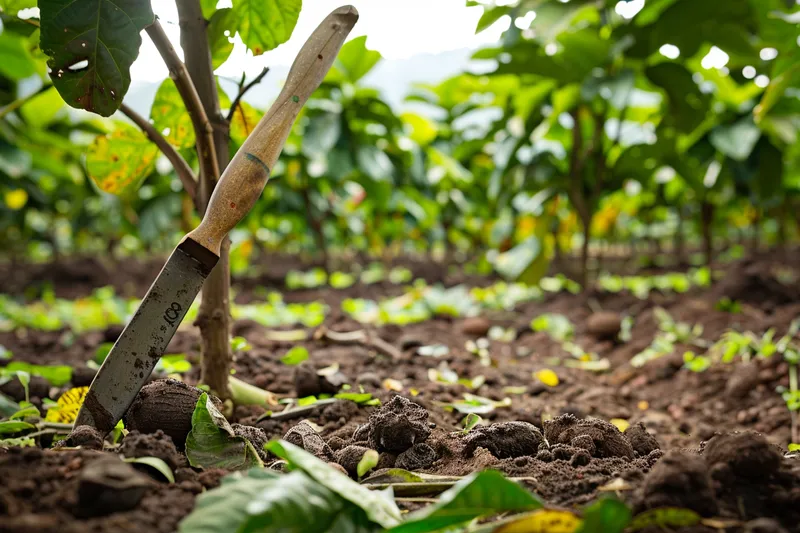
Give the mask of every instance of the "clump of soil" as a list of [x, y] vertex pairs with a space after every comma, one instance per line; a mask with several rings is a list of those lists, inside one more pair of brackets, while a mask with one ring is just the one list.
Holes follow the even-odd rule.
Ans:
[[75, 447], [79, 447], [91, 450], [102, 450], [103, 446], [103, 435], [94, 427], [85, 425], [81, 425], [74, 428], [70, 433], [65, 440], [60, 443], [62, 446]]
[[686, 453], [672, 451], [666, 454], [652, 469], [645, 478], [634, 502], [634, 508], [635, 512], [661, 507], [677, 507], [690, 509], [705, 517], [715, 516], [718, 511], [718, 507], [706, 462], [702, 458]]
[[501, 459], [524, 456], [535, 456], [544, 439], [541, 432], [535, 425], [525, 422], [503, 422], [485, 426], [478, 426], [472, 429], [464, 438], [464, 453], [468, 456], [472, 456], [478, 447], [484, 448], [491, 452], [493, 456]]
[[328, 445], [312, 426], [305, 421], [303, 421], [292, 428], [283, 436], [283, 440], [300, 447], [315, 456], [326, 461], [334, 461], [334, 455], [331, 449]]
[[773, 475], [779, 470], [782, 460], [781, 456], [777, 449], [762, 436], [752, 432], [736, 432], [730, 434], [715, 436], [705, 446], [703, 454], [707, 463], [711, 466], [717, 468], [721, 466], [727, 468], [736, 476], [755, 480], [767, 478]]
[[160, 429], [170, 437], [177, 448], [181, 451], [185, 446], [186, 437], [191, 430], [192, 417], [197, 401], [204, 391], [180, 381], [169, 379], [152, 381], [142, 388], [124, 417], [125, 428], [143, 433], [154, 433]]
[[264, 430], [260, 428], [252, 426], [237, 424], [232, 424], [232, 428], [235, 434], [244, 438], [252, 444], [263, 462], [269, 460], [269, 453], [263, 448], [269, 440]]
[[299, 365], [295, 368], [294, 383], [296, 393], [299, 398], [311, 396], [318, 396], [321, 394], [335, 394], [347, 381], [346, 376], [340, 372], [336, 372], [331, 374], [319, 375], [317, 370], [311, 364], [304, 362]]
[[634, 450], [631, 444], [614, 425], [599, 419], [579, 419], [570, 414], [565, 414], [544, 423], [545, 436], [550, 444], [563, 444], [586, 450], [591, 456], [601, 458], [615, 457], [634, 458]]
[[370, 449], [366, 447], [357, 445], [349, 445], [336, 452], [335, 457], [335, 462], [339, 464], [351, 478], [357, 478], [357, 466], [363, 457]]
[[153, 483], [148, 477], [140, 473], [129, 464], [111, 456], [105, 456], [84, 466], [79, 475], [78, 498], [77, 504], [74, 509], [76, 516], [88, 517], [93, 516], [102, 516], [117, 512], [130, 510], [137, 506], [143, 497], [146, 491]]
[[151, 434], [144, 434], [134, 430], [129, 432], [123, 440], [119, 451], [122, 455], [128, 458], [155, 457], [163, 460], [173, 471], [186, 465], [186, 460], [184, 455], [178, 452], [172, 438], [161, 430]]
[[430, 434], [431, 430], [428, 423], [428, 413], [426, 409], [402, 396], [394, 396], [390, 401], [381, 406], [381, 408], [370, 416], [367, 429], [369, 440], [375, 449], [382, 452], [401, 453], [410, 448], [415, 444], [426, 440]]
[[587, 332], [599, 340], [615, 340], [621, 331], [622, 320], [618, 313], [609, 311], [602, 311], [592, 314], [587, 321]]
[[643, 423], [639, 422], [630, 426], [623, 432], [623, 436], [628, 440], [636, 454], [643, 457], [655, 450], [660, 449], [659, 443], [655, 437], [647, 431], [647, 429]]
[[436, 451], [428, 444], [424, 443], [418, 443], [397, 456], [394, 466], [403, 469], [411, 471], [426, 469], [433, 465], [438, 458]]

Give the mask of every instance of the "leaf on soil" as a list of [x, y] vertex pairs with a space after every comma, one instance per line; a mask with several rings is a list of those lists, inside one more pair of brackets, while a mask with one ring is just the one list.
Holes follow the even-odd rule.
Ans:
[[364, 454], [359, 462], [357, 466], [357, 472], [359, 479], [361, 478], [378, 464], [379, 456], [378, 452], [369, 448]]
[[35, 429], [34, 425], [26, 422], [15, 420], [10, 420], [8, 421], [0, 422], [0, 435], [14, 434], [19, 433], [26, 430]]
[[304, 347], [300, 346], [295, 346], [288, 351], [281, 359], [284, 364], [293, 366], [301, 363], [309, 358], [309, 354], [308, 350]]
[[166, 478], [169, 483], [175, 483], [175, 480], [173, 472], [163, 459], [157, 457], [147, 456], [145, 457], [138, 457], [124, 458], [124, 461], [130, 463], [143, 464], [155, 469]]
[[542, 369], [534, 373], [534, 377], [536, 378], [545, 385], [549, 387], [556, 387], [559, 383], [559, 379], [557, 374], [553, 370], [549, 369]]
[[681, 527], [686, 527], [694, 525], [700, 522], [701, 518], [697, 513], [691, 510], [682, 508], [665, 507], [648, 510], [636, 515], [630, 523], [628, 527], [630, 531], [637, 531], [645, 528], [652, 527], [663, 529]]
[[273, 440], [265, 446], [267, 450], [288, 462], [290, 468], [300, 470], [320, 484], [349, 502], [363, 508], [370, 520], [386, 528], [390, 528], [402, 522], [400, 512], [391, 497], [383, 493], [371, 491], [355, 482], [345, 475], [304, 450], [290, 443], [280, 440]]
[[540, 509], [543, 505], [540, 499], [516, 483], [507, 479], [497, 471], [487, 470], [467, 476], [441, 495], [438, 503], [420, 510], [410, 515], [405, 523], [392, 529], [390, 533], [422, 533], [438, 531], [446, 527], [458, 525], [479, 517], [488, 516], [503, 512], [520, 512]]
[[482, 422], [482, 418], [478, 415], [474, 413], [469, 413], [464, 419], [464, 428], [462, 433], [465, 434], [467, 433], [476, 426]]
[[381, 530], [381, 526], [370, 521], [363, 509], [342, 497], [302, 471], [295, 471], [285, 475], [280, 475], [264, 469], [252, 469], [243, 476], [226, 476], [219, 487], [203, 493], [197, 498], [194, 510], [179, 524], [179, 533], [251, 533], [267, 531], [278, 531], [286, 533], [325, 533], [329, 531], [344, 531], [356, 533], [369, 533]]
[[37, 442], [31, 437], [22, 437], [18, 438], [14, 438], [0, 439], [0, 448], [9, 447], [35, 447]]
[[61, 387], [70, 381], [72, 377], [72, 367], [63, 365], [37, 365], [19, 361], [15, 361], [10, 363], [0, 371], [0, 377], [15, 377], [17, 371], [23, 371], [28, 373], [33, 376], [41, 377], [47, 380], [52, 386]]
[[576, 533], [621, 533], [631, 520], [631, 511], [624, 503], [614, 498], [607, 497], [599, 500], [586, 507], [583, 512], [584, 518], [581, 526]]
[[203, 393], [197, 401], [192, 418], [192, 429], [187, 437], [186, 444], [186, 455], [191, 466], [198, 468], [221, 468], [229, 470], [238, 470], [258, 466], [263, 466], [261, 459], [251, 443], [243, 437], [235, 435], [233, 429], [225, 418], [216, 408], [207, 393]]
[[70, 106], [90, 111], [106, 117], [111, 116], [120, 106], [131, 82], [130, 68], [137, 56], [142, 40], [139, 32], [154, 21], [154, 15], [149, 2], [114, 2], [110, 0], [96, 0], [77, 2], [65, 2], [61, 0], [40, 0], [38, 4], [41, 22], [41, 50], [49, 56], [48, 66], [51, 70], [50, 76], [55, 87]]
[[529, 514], [524, 515], [515, 520], [496, 529], [493, 533], [574, 533], [581, 524], [581, 519], [574, 514], [568, 511], [548, 509], [541, 509]]
[[150, 142], [141, 131], [127, 124], [118, 122], [114, 131], [109, 135], [97, 136], [89, 148], [86, 157], [86, 164], [89, 175], [103, 192], [119, 195], [126, 194], [137, 190], [146, 177], [153, 171], [159, 151], [156, 145]]
[[23, 408], [9, 416], [9, 419], [14, 420], [23, 420], [30, 417], [39, 417], [40, 413], [38, 409], [32, 405]]
[[88, 392], [89, 387], [85, 386], [70, 389], [64, 392], [59, 398], [56, 405], [48, 410], [46, 415], [45, 420], [49, 422], [64, 423], [73, 423], [77, 417], [79, 411]]

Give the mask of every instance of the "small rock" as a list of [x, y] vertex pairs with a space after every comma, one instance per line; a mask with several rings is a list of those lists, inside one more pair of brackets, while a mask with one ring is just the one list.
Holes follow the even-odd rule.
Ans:
[[486, 335], [491, 326], [491, 322], [487, 319], [483, 317], [478, 316], [476, 317], [470, 317], [465, 319], [462, 323], [462, 334], [478, 337], [482, 337]]
[[335, 436], [330, 438], [327, 442], [330, 448], [335, 452], [345, 447], [346, 445], [345, 441], [341, 437]]
[[395, 467], [411, 471], [416, 471], [430, 467], [438, 458], [436, 451], [429, 445], [425, 443], [418, 443], [413, 446], [399, 455], [396, 460]]
[[298, 398], [302, 398], [310, 396], [318, 396], [322, 391], [320, 381], [316, 371], [312, 365], [302, 363], [295, 368], [294, 382], [296, 394]]
[[334, 454], [328, 445], [316, 431], [307, 422], [303, 421], [287, 431], [283, 439], [290, 443], [303, 448], [306, 451], [317, 457], [326, 461], [330, 461], [334, 460]]
[[587, 329], [589, 334], [599, 340], [613, 340], [620, 334], [622, 321], [619, 314], [611, 311], [601, 311], [592, 314], [587, 321]]

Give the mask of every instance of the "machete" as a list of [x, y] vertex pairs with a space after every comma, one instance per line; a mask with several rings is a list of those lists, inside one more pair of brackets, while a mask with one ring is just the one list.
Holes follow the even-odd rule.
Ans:
[[207, 277], [218, 261], [222, 242], [229, 232], [250, 210], [261, 195], [298, 114], [314, 90], [318, 88], [334, 61], [344, 41], [358, 19], [358, 11], [350, 5], [332, 11], [310, 36], [295, 59], [279, 96], [235, 155], [216, 185], [201, 223], [184, 237], [172, 253], [95, 376], [74, 424], [93, 426], [105, 435], [112, 430], [123, 416], [148, 378], [185, 316]]

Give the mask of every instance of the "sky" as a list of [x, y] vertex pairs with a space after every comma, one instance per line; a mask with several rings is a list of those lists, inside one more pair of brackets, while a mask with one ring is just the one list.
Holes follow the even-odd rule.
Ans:
[[[367, 35], [367, 47], [380, 51], [386, 59], [403, 59], [422, 54], [432, 54], [466, 48], [473, 48], [498, 41], [502, 28], [495, 27], [475, 36], [474, 30], [483, 10], [480, 6], [466, 7], [466, 0], [349, 0], [360, 12], [359, 20], [348, 39]], [[300, 17], [291, 39], [276, 49], [255, 57], [248, 53], [237, 37], [234, 50], [229, 60], [216, 71], [219, 75], [238, 79], [244, 70], [250, 77], [256, 75], [266, 66], [289, 66], [306, 39], [329, 12], [342, 5], [348, 0], [304, 0]], [[160, 81], [169, 74], [152, 43], [145, 36], [138, 58], [132, 67], [132, 80]], [[180, 55], [178, 19], [174, 1], [156, 0], [151, 5]], [[221, 0], [219, 6], [226, 6], [226, 0]]]

